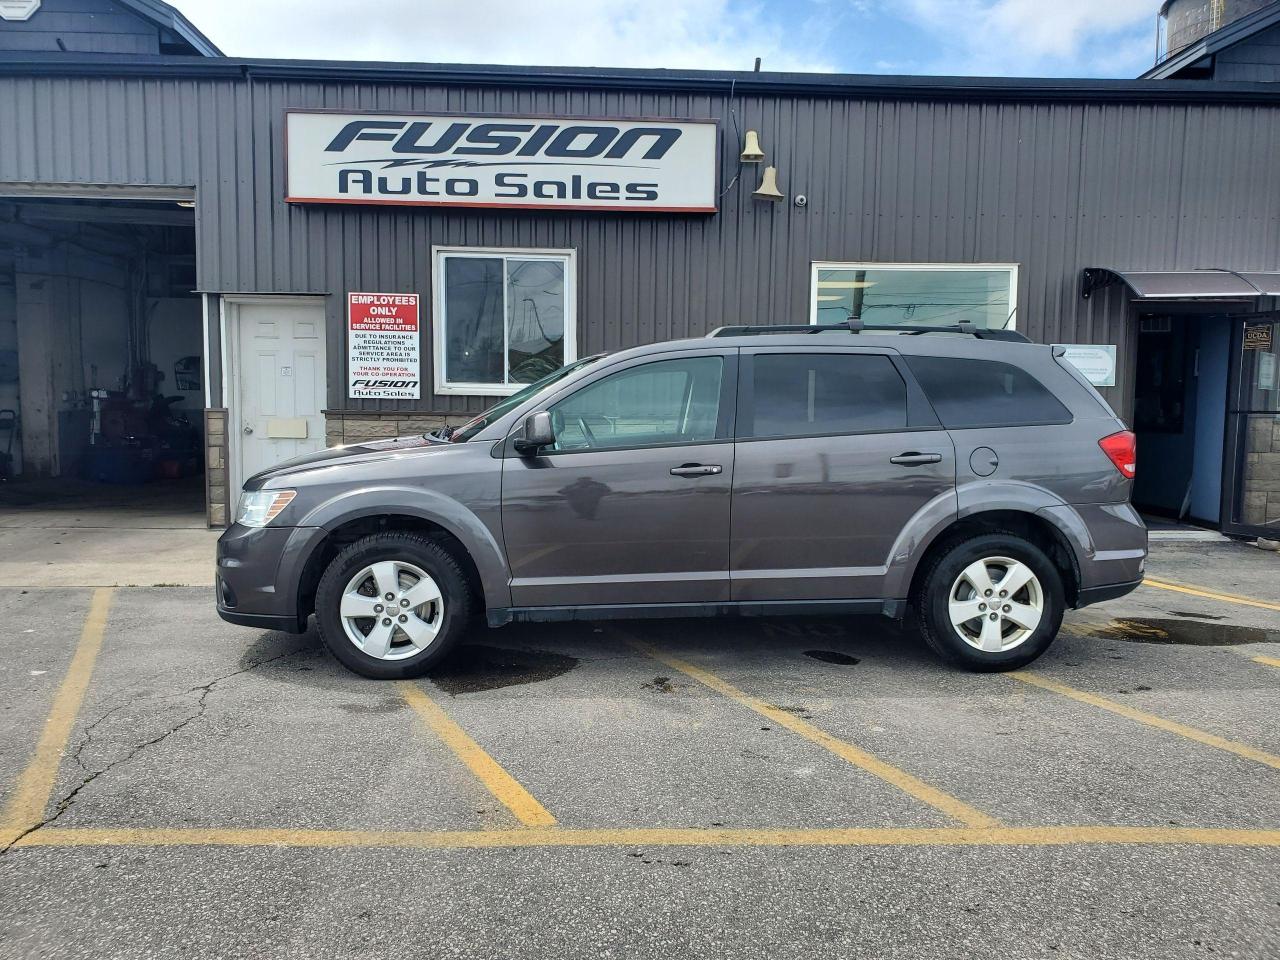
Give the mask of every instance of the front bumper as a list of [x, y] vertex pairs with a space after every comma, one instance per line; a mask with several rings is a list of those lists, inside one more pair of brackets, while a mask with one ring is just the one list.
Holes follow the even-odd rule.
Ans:
[[298, 600], [298, 589], [305, 562], [315, 544], [324, 534], [323, 529], [306, 527], [249, 527], [235, 523], [223, 533], [217, 544], [215, 586], [217, 612], [223, 620], [241, 625], [298, 633], [305, 632], [307, 618], [301, 612]]

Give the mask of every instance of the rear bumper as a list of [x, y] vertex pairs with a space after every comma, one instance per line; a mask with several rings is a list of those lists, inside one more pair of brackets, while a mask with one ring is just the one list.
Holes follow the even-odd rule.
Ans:
[[1079, 592], [1076, 608], [1111, 600], [1128, 594], [1143, 584], [1143, 577], [1127, 582], [1082, 588]]

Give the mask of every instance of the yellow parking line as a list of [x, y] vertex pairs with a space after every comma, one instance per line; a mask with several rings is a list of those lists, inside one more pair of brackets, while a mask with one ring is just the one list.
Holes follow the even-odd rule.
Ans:
[[50, 828], [26, 835], [15, 845], [20, 847], [117, 846], [190, 846], [450, 849], [553, 847], [613, 847], [936, 846], [1182, 845], [1280, 847], [1280, 830], [1170, 827], [1098, 826], [1052, 826], [1046, 827], [951, 828], [719, 829], [528, 829], [481, 831], [359, 831], [333, 830], [180, 828], [140, 829]]
[[403, 696], [427, 725], [459, 758], [494, 796], [508, 808], [523, 825], [530, 827], [553, 827], [557, 821], [522, 785], [509, 774], [430, 698], [417, 686], [404, 680], [397, 684]]
[[1220, 737], [1211, 733], [1151, 714], [1094, 694], [1079, 690], [1038, 674], [1027, 671], [1018, 671], [1005, 674], [1007, 676], [1133, 720], [1280, 770], [1280, 758], [1253, 747]]
[[79, 712], [102, 643], [114, 588], [101, 588], [94, 591], [74, 655], [55, 696], [32, 760], [19, 777], [0, 820], [0, 845], [7, 844], [15, 837], [40, 823], [54, 787], [59, 766]]
[[1153, 579], [1149, 577], [1143, 581], [1142, 585], [1199, 597], [1276, 611], [1280, 611], [1280, 604], [1242, 596], [1211, 591], [1200, 588]]
[[997, 820], [902, 770], [849, 743], [828, 734], [797, 716], [778, 708], [750, 695], [710, 672], [659, 650], [637, 639], [626, 637], [629, 644], [641, 652], [767, 718], [773, 722], [826, 749], [850, 763], [878, 777], [917, 799], [971, 827], [990, 828], [998, 826]]
[[1256, 656], [1252, 658], [1254, 662], [1274, 667], [1280, 668], [1280, 658], [1276, 658], [1264, 656]]

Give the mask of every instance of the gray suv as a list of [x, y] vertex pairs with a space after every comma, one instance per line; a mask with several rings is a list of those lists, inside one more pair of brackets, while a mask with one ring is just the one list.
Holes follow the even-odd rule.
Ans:
[[350, 669], [375, 679], [417, 676], [445, 656], [480, 615], [493, 627], [512, 622], [666, 616], [875, 613], [914, 620], [933, 651], [975, 671], [1013, 669], [1036, 659], [1056, 637], [1064, 610], [1123, 595], [1142, 582], [1147, 531], [1129, 501], [1135, 469], [1135, 437], [1057, 348], [1031, 344], [1018, 334], [971, 327], [864, 329], [855, 321], [844, 327], [724, 327], [705, 338], [662, 343], [577, 361], [539, 380], [452, 432], [345, 446], [282, 463], [246, 482], [235, 522], [218, 541], [216, 593], [219, 615], [234, 623], [301, 633], [314, 612], [324, 643]]

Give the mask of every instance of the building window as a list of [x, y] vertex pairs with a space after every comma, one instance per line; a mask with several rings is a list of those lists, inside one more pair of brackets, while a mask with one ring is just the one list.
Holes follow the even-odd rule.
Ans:
[[434, 255], [434, 349], [436, 393], [507, 395], [576, 359], [575, 289], [574, 256], [573, 251], [464, 249], [436, 248]]
[[867, 325], [952, 325], [965, 320], [982, 327], [1012, 329], [1016, 328], [1017, 264], [924, 264], [814, 263], [809, 322], [820, 324], [844, 323], [852, 317], [858, 317]]

